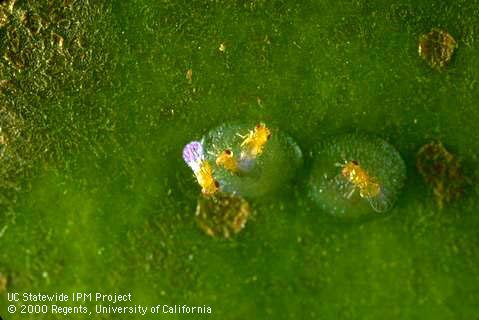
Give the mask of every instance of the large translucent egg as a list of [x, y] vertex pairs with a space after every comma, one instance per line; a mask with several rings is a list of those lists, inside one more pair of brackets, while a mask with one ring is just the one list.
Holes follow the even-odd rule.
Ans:
[[[295, 177], [297, 170], [303, 163], [302, 153], [299, 147], [291, 137], [277, 130], [268, 128], [269, 136], [264, 141], [259, 137], [250, 136], [254, 133], [255, 128], [259, 128], [260, 124], [249, 123], [251, 124], [224, 124], [213, 129], [204, 136], [202, 140], [206, 160], [213, 164], [213, 175], [219, 183], [219, 191], [236, 194], [246, 197], [258, 197], [281, 189], [286, 190], [291, 180]], [[225, 161], [223, 165], [219, 164], [218, 157], [222, 154], [231, 158], [229, 162]]]
[[312, 153], [313, 159], [312, 171], [308, 183], [309, 195], [323, 210], [340, 219], [347, 220], [355, 220], [382, 216], [392, 209], [403, 186], [406, 175], [405, 163], [395, 148], [382, 139], [358, 134], [348, 134], [331, 139], [322, 144]]

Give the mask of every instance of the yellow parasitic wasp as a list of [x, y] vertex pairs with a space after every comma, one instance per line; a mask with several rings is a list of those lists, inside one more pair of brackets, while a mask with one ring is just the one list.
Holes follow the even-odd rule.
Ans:
[[237, 173], [239, 169], [237, 160], [235, 158], [231, 149], [226, 149], [219, 153], [219, 154], [216, 159], [216, 164], [223, 167], [228, 170], [234, 173]]
[[206, 195], [212, 195], [217, 192], [220, 186], [218, 181], [214, 177], [212, 168], [208, 161], [204, 160], [201, 163], [200, 168], [195, 174], [199, 185], [202, 187], [202, 193]]
[[380, 184], [375, 177], [369, 175], [365, 169], [359, 165], [358, 161], [354, 160], [350, 161], [345, 161], [341, 164], [337, 164], [337, 166], [341, 167], [341, 172], [340, 177], [349, 183], [350, 189], [344, 196], [349, 199], [354, 194], [356, 190], [359, 190], [359, 194], [361, 198], [367, 199], [373, 209], [378, 212], [382, 212], [386, 211], [391, 207], [391, 203], [386, 194], [385, 195], [385, 190]]
[[241, 143], [241, 147], [243, 150], [241, 154], [241, 158], [254, 158], [261, 154], [266, 143], [271, 137], [271, 132], [264, 123], [260, 123], [255, 126], [253, 130], [251, 130], [244, 136], [238, 135], [245, 140]]
[[213, 177], [213, 171], [211, 166], [207, 160], [205, 160], [203, 146], [201, 142], [197, 141], [192, 141], [186, 145], [183, 150], [183, 158], [186, 163], [192, 170], [196, 178], [198, 183], [202, 188], [202, 193], [206, 195], [212, 195], [217, 192], [220, 186], [218, 181]]

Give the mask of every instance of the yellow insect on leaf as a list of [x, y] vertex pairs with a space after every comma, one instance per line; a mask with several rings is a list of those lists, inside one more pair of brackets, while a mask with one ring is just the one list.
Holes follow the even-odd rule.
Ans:
[[270, 138], [271, 137], [271, 133], [264, 123], [259, 123], [261, 124], [256, 125], [254, 129], [249, 132], [246, 136], [242, 137], [244, 139], [241, 145], [243, 149], [242, 156], [251, 157], [256, 157], [262, 153], [265, 145]]
[[198, 183], [202, 188], [202, 193], [205, 195], [212, 195], [217, 192], [220, 186], [218, 181], [214, 179], [213, 172], [212, 168], [208, 161], [202, 161], [201, 164], [200, 169], [199, 171], [195, 173]]
[[235, 173], [238, 172], [238, 163], [234, 157], [233, 153], [230, 149], [226, 149], [220, 153], [217, 157], [216, 160], [216, 164], [223, 167], [231, 172]]
[[385, 193], [385, 189], [381, 187], [376, 178], [371, 176], [361, 167], [357, 161], [353, 160], [341, 164], [341, 174], [353, 187], [349, 193], [345, 196], [349, 199], [357, 188], [361, 197], [367, 199], [373, 209], [378, 212], [384, 212], [390, 208], [391, 204], [389, 199]]
[[357, 161], [353, 160], [354, 161], [346, 162], [342, 167], [342, 175], [350, 181], [353, 185], [359, 189], [361, 197], [373, 197], [377, 195], [380, 191], [380, 187], [375, 178], [369, 176], [365, 170], [361, 167], [359, 165]]

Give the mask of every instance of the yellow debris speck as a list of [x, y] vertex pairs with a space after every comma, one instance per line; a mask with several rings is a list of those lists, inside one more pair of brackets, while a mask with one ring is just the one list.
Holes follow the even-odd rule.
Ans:
[[6, 26], [9, 20], [8, 14], [7, 14], [6, 10], [1, 7], [0, 8], [0, 28], [2, 28]]
[[64, 42], [64, 38], [61, 36], [53, 32], [52, 33], [51, 37], [52, 41], [52, 44], [57, 45], [60, 50], [64, 49], [63, 48]]
[[7, 286], [8, 280], [7, 282], [7, 277], [5, 276], [1, 273], [0, 274], [0, 294], [2, 294], [6, 292]]
[[186, 73], [186, 78], [190, 84], [192, 81], [193, 73], [192, 69], [188, 69]]

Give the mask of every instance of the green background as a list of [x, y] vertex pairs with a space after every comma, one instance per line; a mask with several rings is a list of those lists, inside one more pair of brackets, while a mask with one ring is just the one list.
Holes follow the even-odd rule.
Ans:
[[[113, 1], [18, 1], [6, 27], [1, 27], [1, 77], [10, 84], [1, 86], [1, 126], [9, 141], [1, 160], [0, 273], [8, 278], [8, 292], [132, 292], [134, 303], [146, 305], [167, 304], [211, 305], [214, 319], [477, 319], [479, 315], [478, 159], [479, 83], [479, 1], [340, 1]], [[198, 189], [191, 172], [180, 157], [184, 143], [199, 138], [211, 128], [228, 121], [261, 121], [292, 135], [306, 154], [319, 142], [340, 133], [357, 131], [376, 134], [396, 146], [408, 166], [408, 181], [390, 217], [361, 224], [340, 224], [315, 207], [306, 196], [305, 184], [309, 163], [286, 192], [252, 202], [255, 216], [238, 237], [230, 241], [212, 239], [203, 234], [193, 221]], [[437, 138], [461, 158], [472, 185], [461, 201], [439, 212], [432, 195], [415, 169], [415, 154], [420, 145]], [[447, 29], [455, 38], [459, 46], [449, 67], [441, 72], [431, 69], [417, 54], [418, 37], [436, 27]], [[27, 32], [21, 11], [36, 14], [49, 23], [34, 35]], [[8, 315], [5, 291], [0, 298], [0, 314], [6, 319], [63, 319], [67, 317]], [[193, 319], [202, 317], [178, 315], [158, 318]], [[61, 49], [53, 33], [65, 38]], [[6, 53], [18, 58], [13, 63], [4, 58]], [[99, 319], [132, 319], [113, 315]], [[186, 77], [187, 69], [193, 70], [191, 83]], [[226, 51], [217, 50], [222, 42]]]

